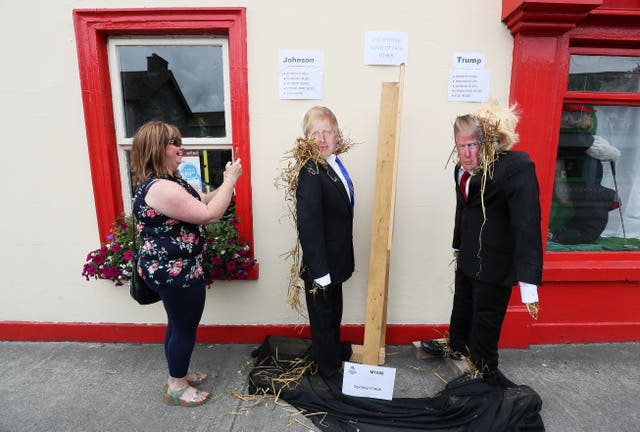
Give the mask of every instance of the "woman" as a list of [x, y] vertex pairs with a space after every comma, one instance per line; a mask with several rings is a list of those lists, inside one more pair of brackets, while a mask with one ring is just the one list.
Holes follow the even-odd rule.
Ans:
[[182, 161], [183, 150], [180, 132], [175, 126], [158, 121], [150, 121], [141, 126], [134, 135], [131, 153], [131, 167], [136, 188], [133, 200], [133, 211], [138, 221], [138, 230], [140, 234], [140, 246], [137, 270], [150, 288], [158, 292], [165, 308], [168, 319], [165, 340], [165, 351], [169, 372], [165, 396], [167, 404], [193, 407], [201, 405], [208, 400], [209, 394], [194, 387], [204, 382], [208, 375], [201, 372], [187, 373], [191, 356], [195, 344], [196, 332], [204, 308], [205, 290], [202, 255], [205, 245], [205, 232], [203, 225], [218, 221], [224, 214], [231, 200], [236, 182], [242, 172], [241, 161], [228, 162], [224, 172], [224, 181], [216, 190], [205, 195], [196, 190], [179, 176], [178, 167]]
[[343, 361], [351, 357], [351, 345], [340, 343], [340, 329], [343, 305], [342, 296], [342, 283], [349, 279], [354, 269], [354, 252], [352, 240], [353, 218], [353, 186], [346, 170], [336, 155], [343, 150], [337, 119], [327, 107], [313, 107], [305, 114], [303, 127], [306, 138], [312, 140], [326, 160], [326, 164], [309, 161], [299, 172], [296, 194], [296, 222], [302, 253], [302, 265], [301, 276], [304, 282], [307, 307], [312, 337], [312, 355], [318, 365], [320, 374], [326, 378], [337, 377]]

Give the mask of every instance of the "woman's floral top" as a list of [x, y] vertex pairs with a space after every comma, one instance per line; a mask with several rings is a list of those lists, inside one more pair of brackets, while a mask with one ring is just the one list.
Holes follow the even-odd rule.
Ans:
[[[137, 268], [139, 273], [149, 285], [167, 286], [177, 288], [189, 287], [195, 284], [204, 284], [203, 267], [203, 252], [206, 245], [204, 228], [200, 225], [192, 224], [170, 218], [158, 212], [145, 203], [145, 197], [150, 186], [159, 179], [155, 178], [144, 181], [137, 186], [133, 200], [133, 212], [138, 221], [137, 228], [140, 235], [140, 243]], [[181, 178], [168, 176], [162, 178], [178, 183], [197, 199], [201, 198], [193, 187]]]

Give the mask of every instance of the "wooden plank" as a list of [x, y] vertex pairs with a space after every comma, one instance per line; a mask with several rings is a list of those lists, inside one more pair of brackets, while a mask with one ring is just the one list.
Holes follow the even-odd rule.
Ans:
[[[363, 345], [352, 344], [352, 354], [349, 361], [357, 363], [363, 363], [363, 359], [364, 347]], [[384, 347], [379, 348], [378, 364], [383, 365], [385, 361], [386, 352]]]
[[401, 65], [401, 83], [384, 82], [382, 87], [376, 170], [374, 207], [373, 211], [371, 244], [364, 343], [363, 364], [384, 364], [384, 351], [386, 331], [388, 287], [389, 271], [393, 224], [397, 170], [397, 159], [399, 143], [399, 130], [401, 114], [401, 100], [404, 65]]

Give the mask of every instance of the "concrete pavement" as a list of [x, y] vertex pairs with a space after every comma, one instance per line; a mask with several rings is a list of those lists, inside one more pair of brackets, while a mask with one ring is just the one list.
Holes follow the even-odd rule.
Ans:
[[[198, 408], [169, 407], [165, 405], [162, 390], [166, 377], [163, 346], [155, 344], [120, 344], [57, 342], [0, 342], [0, 368], [4, 371], [0, 378], [0, 432], [84, 432], [177, 431], [252, 432], [311, 431], [316, 430], [310, 421], [287, 404], [269, 399], [256, 406], [232, 396], [232, 391], [246, 393], [247, 375], [252, 363], [251, 352], [254, 345], [197, 345], [192, 360], [192, 369], [206, 371], [214, 375], [202, 387], [214, 394], [214, 400]], [[640, 342], [611, 344], [541, 345], [522, 350], [501, 349], [501, 369], [508, 378], [519, 384], [527, 384], [537, 391], [543, 400], [542, 417], [548, 432], [640, 432]], [[386, 366], [397, 368], [394, 395], [406, 397], [423, 397], [432, 395], [443, 388], [444, 381], [456, 377], [457, 371], [441, 359], [417, 359], [408, 346], [387, 346]]]

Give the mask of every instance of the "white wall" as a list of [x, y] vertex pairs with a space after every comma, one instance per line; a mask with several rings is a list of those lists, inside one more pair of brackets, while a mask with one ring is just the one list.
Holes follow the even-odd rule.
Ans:
[[[357, 193], [355, 234], [356, 273], [345, 285], [344, 323], [363, 323], [365, 312], [381, 82], [399, 80], [399, 67], [363, 66], [363, 40], [365, 31], [403, 31], [409, 34], [409, 57], [406, 69], [388, 311], [388, 323], [448, 323], [452, 293], [451, 240], [454, 205], [451, 165], [444, 167], [453, 145], [451, 125], [455, 116], [473, 110], [478, 104], [447, 102], [447, 81], [454, 51], [484, 52], [491, 72], [491, 93], [505, 104], [508, 100], [511, 62], [512, 38], [500, 20], [501, 0], [452, 0], [445, 2], [406, 0], [401, 2], [324, 0], [317, 8], [295, 0], [220, 2], [192, 0], [184, 7], [247, 6], [249, 89], [255, 252], [260, 264], [260, 279], [253, 281], [216, 282], [209, 292], [202, 324], [266, 324], [297, 323], [302, 321], [286, 304], [288, 268], [281, 255], [291, 247], [295, 231], [287, 218], [282, 192], [273, 186], [273, 179], [283, 165], [282, 157], [300, 133], [300, 119], [305, 110], [315, 104], [329, 105], [350, 137], [360, 143], [343, 157], [355, 184]], [[2, 142], [5, 155], [0, 232], [1, 291], [0, 321], [105, 322], [165, 322], [161, 304], [140, 308], [128, 297], [127, 287], [115, 287], [109, 281], [86, 281], [80, 276], [86, 254], [99, 244], [80, 89], [72, 10], [78, 8], [181, 7], [179, 1], [50, 1], [1, 2], [0, 112], [3, 126]], [[316, 49], [324, 51], [324, 99], [311, 101], [280, 100], [278, 93], [278, 51], [282, 49]]]

